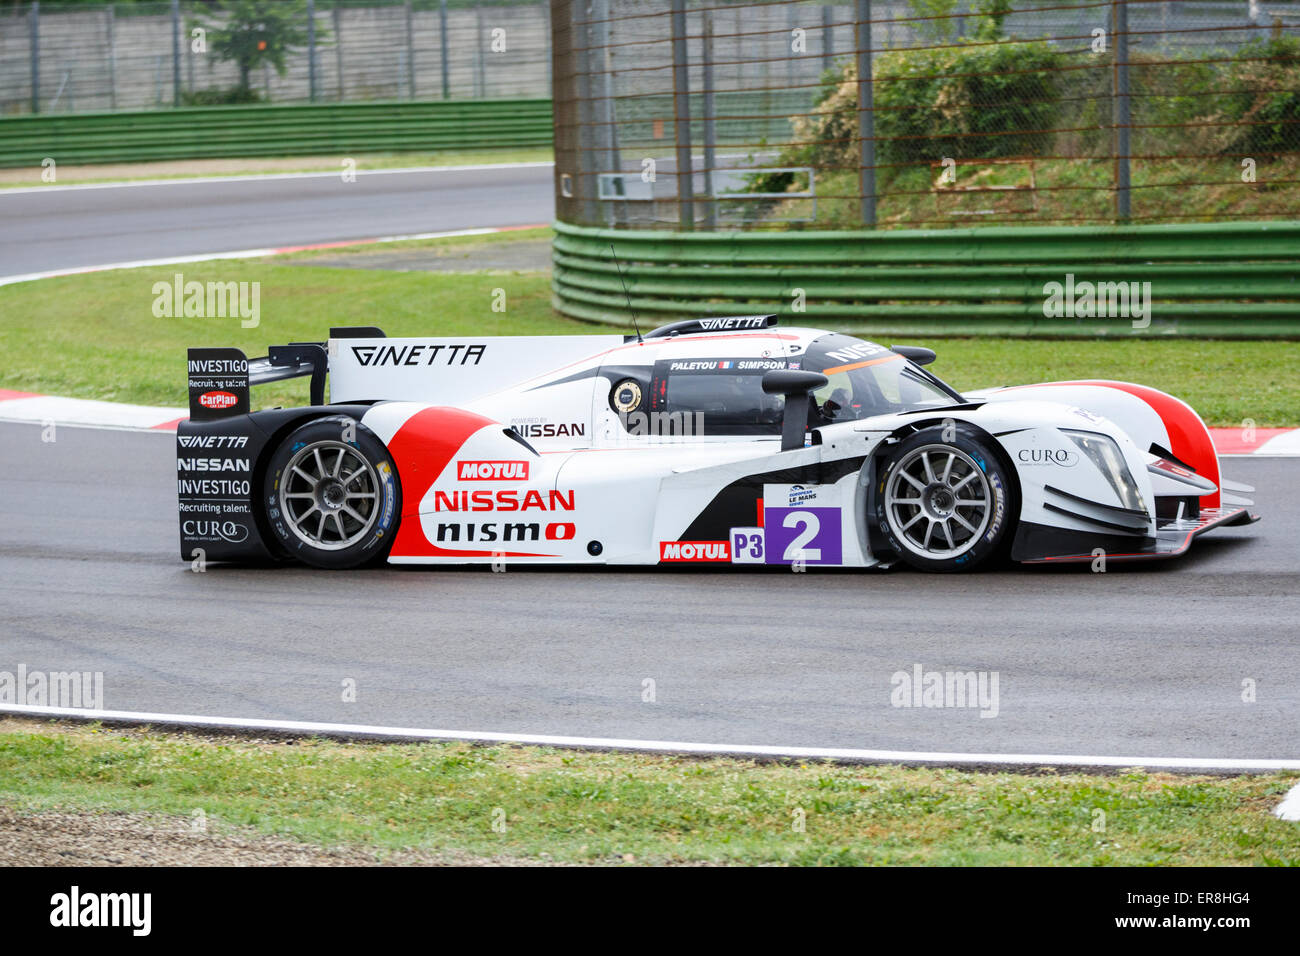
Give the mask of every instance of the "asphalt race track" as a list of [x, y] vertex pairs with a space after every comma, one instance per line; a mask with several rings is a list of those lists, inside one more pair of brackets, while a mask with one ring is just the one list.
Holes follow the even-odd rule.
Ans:
[[344, 183], [339, 175], [251, 178], [226, 181], [123, 185], [106, 188], [58, 188], [36, 191], [0, 190], [0, 277], [157, 258], [329, 242], [400, 234], [551, 222], [554, 216], [552, 166], [545, 165], [359, 174], [354, 182]]
[[[1020, 569], [964, 577], [895, 572], [722, 572], [694, 570], [388, 569], [334, 574], [293, 567], [191, 571], [177, 554], [173, 441], [170, 434], [59, 428], [55, 443], [43, 443], [36, 425], [1, 424], [0, 670], [103, 671], [106, 709], [525, 733], [901, 750], [1294, 759], [1300, 756], [1294, 716], [1300, 708], [1300, 518], [1293, 461], [1262, 458], [1225, 459], [1226, 477], [1253, 485], [1262, 523], [1208, 534], [1182, 560], [1092, 573], [1085, 568]], [[986, 670], [999, 674], [999, 714], [984, 720], [977, 709], [891, 707], [891, 675], [917, 664], [928, 670]], [[1256, 680], [1256, 702], [1242, 702], [1242, 681]], [[357, 702], [341, 701], [345, 679], [356, 680]], [[642, 701], [645, 679], [654, 680], [656, 702]]]

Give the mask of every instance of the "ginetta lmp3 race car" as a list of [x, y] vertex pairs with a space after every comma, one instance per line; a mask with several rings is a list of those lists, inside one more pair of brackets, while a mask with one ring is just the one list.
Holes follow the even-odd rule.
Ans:
[[[177, 439], [181, 550], [185, 560], [273, 561], [293, 558], [318, 567], [347, 568], [374, 561], [421, 564], [509, 563], [652, 565], [679, 562], [866, 568], [900, 563], [931, 571], [971, 570], [1003, 557], [1022, 562], [1112, 561], [1177, 556], [1206, 529], [1257, 520], [1244, 509], [1221, 507], [1219, 461], [1202, 420], [1185, 403], [1148, 387], [1105, 381], [1061, 382], [960, 394], [925, 369], [935, 353], [922, 347], [885, 347], [834, 332], [778, 326], [775, 316], [687, 319], [639, 336], [387, 338], [376, 328], [334, 328], [327, 342], [273, 347], [267, 357], [249, 360], [237, 349], [189, 350], [190, 420], [180, 423]], [[249, 412], [250, 385], [309, 375], [312, 406]]]

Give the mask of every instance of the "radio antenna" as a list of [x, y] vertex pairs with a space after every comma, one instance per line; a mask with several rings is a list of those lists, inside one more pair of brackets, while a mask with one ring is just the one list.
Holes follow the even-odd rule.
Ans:
[[639, 325], [634, 307], [633, 306], [613, 243], [611, 242], [610, 247], [619, 275], [623, 290], [625, 294], [633, 322], [639, 344], [643, 344], [643, 339], [639, 329]]

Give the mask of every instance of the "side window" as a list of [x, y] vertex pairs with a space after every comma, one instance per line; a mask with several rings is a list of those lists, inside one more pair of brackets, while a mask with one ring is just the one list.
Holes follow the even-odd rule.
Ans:
[[651, 411], [683, 419], [691, 433], [708, 436], [739, 435], [776, 435], [780, 433], [784, 402], [784, 396], [764, 394], [761, 385], [763, 374], [774, 368], [786, 368], [785, 360], [725, 359], [695, 359], [658, 362], [651, 393]]

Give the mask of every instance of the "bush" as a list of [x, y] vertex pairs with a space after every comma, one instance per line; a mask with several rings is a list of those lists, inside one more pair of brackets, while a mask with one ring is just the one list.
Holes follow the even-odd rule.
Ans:
[[1040, 131], [1053, 128], [1059, 100], [1056, 71], [1062, 55], [1043, 41], [1034, 42], [887, 54], [879, 59], [875, 95], [878, 162], [893, 163], [942, 158], [993, 158], [1041, 153], [1050, 136]]
[[[886, 53], [875, 59], [875, 129], [878, 164], [903, 164], [951, 157], [962, 159], [1020, 156], [1044, 151], [1056, 118], [1059, 98], [1055, 73], [1063, 55], [1041, 41], [993, 46], [958, 46], [945, 49]], [[782, 165], [807, 165], [845, 169], [857, 167], [857, 62], [850, 61], [826, 79], [830, 85], [810, 115], [793, 119], [793, 140], [805, 144], [788, 148], [781, 154]], [[790, 186], [790, 173], [753, 177], [752, 191], [782, 191]]]
[[1253, 42], [1242, 47], [1231, 69], [1233, 88], [1241, 87], [1229, 99], [1229, 118], [1244, 125], [1230, 128], [1223, 152], [1235, 154], [1293, 152], [1300, 143], [1300, 38], [1279, 35], [1267, 40]]
[[199, 90], [182, 93], [182, 102], [187, 106], [213, 106], [251, 104], [264, 102], [265, 98], [260, 91], [252, 89], [243, 89], [237, 86], [229, 88], [218, 88]]

